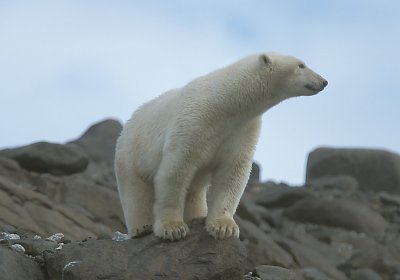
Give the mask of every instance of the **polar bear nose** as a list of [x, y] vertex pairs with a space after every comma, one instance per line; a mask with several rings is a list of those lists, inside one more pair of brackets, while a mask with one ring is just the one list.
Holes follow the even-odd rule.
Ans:
[[328, 81], [324, 79], [323, 82], [323, 87], [326, 87], [328, 85]]

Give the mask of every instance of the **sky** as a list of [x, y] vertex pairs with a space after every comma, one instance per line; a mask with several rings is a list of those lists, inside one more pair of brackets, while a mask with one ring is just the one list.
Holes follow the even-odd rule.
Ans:
[[268, 1], [255, 0], [149, 1], [112, 1], [96, 0], [40, 1], [0, 0], [0, 148], [14, 147], [41, 141], [63, 143], [78, 137], [92, 124], [110, 117], [125, 123], [138, 106], [170, 89], [180, 87], [197, 77], [234, 62], [249, 54], [267, 51], [274, 51], [298, 57], [329, 81], [328, 87], [317, 96], [292, 98], [264, 113], [262, 130], [254, 159], [261, 165], [261, 179], [300, 185], [304, 182], [307, 154], [317, 147], [357, 147], [385, 149], [400, 154], [400, 70], [400, 1], [305, 0], [301, 1], [290, 0]]

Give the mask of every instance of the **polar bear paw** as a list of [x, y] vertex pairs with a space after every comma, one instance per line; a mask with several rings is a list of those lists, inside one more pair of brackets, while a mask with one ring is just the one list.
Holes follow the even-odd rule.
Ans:
[[156, 236], [164, 240], [176, 241], [182, 239], [187, 236], [189, 232], [189, 228], [188, 228], [187, 224], [182, 221], [164, 221], [160, 222], [156, 222], [154, 226], [154, 232]]
[[152, 232], [152, 225], [150, 225], [144, 224], [146, 225], [141, 225], [143, 226], [133, 228], [129, 233], [129, 236], [132, 238], [137, 238]]
[[216, 239], [221, 240], [233, 237], [239, 238], [239, 228], [235, 221], [231, 218], [222, 218], [218, 219], [212, 220], [206, 222], [206, 231]]

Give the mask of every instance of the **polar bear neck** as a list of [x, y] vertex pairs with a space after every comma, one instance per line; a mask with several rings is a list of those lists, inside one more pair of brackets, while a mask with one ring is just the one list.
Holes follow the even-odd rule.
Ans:
[[254, 64], [254, 61], [249, 61], [249, 59], [244, 59], [228, 66], [217, 70], [196, 79], [185, 86], [185, 92], [191, 92], [192, 102], [200, 104], [207, 104], [207, 111], [213, 110], [220, 116], [224, 111], [226, 116], [242, 115], [246, 117], [251, 118], [261, 115], [270, 108], [282, 101], [279, 95], [271, 93], [271, 83], [269, 77], [262, 77], [260, 72]]

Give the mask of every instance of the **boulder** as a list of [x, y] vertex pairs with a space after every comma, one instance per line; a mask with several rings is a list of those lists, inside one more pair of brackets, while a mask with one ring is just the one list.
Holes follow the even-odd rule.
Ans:
[[136, 239], [129, 239], [125, 241], [101, 240], [91, 240], [79, 243], [73, 242], [65, 245], [61, 251], [53, 253], [45, 253], [47, 271], [50, 279], [67, 279], [71, 280], [104, 279], [200, 279], [227, 279], [238, 280], [243, 278], [242, 264], [246, 256], [245, 246], [237, 239], [232, 239], [217, 241], [204, 230], [204, 219], [194, 221], [189, 224], [190, 234], [187, 238], [178, 242], [172, 242], [162, 241], [152, 234]]
[[320, 224], [334, 227], [338, 227], [374, 235], [379, 235], [384, 233], [388, 225], [381, 215], [375, 212], [366, 206], [357, 202], [346, 200], [331, 200], [312, 198], [308, 198], [298, 202], [285, 210], [284, 215], [290, 219], [296, 221], [306, 223]]
[[253, 162], [252, 165], [251, 171], [249, 179], [249, 183], [259, 183], [260, 181], [260, 167], [257, 163]]
[[294, 261], [291, 255], [283, 249], [276, 243], [272, 239], [269, 235], [265, 233], [255, 225], [248, 221], [236, 217], [235, 219], [239, 226], [240, 230], [240, 239], [245, 241], [247, 247], [248, 255], [248, 268], [254, 267], [255, 265], [260, 264], [278, 265], [286, 268], [293, 267]]
[[6, 246], [0, 244], [0, 279], [5, 280], [24, 280], [28, 279], [33, 280], [43, 280], [47, 279], [47, 278], [38, 263], [20, 253], [15, 252]]
[[295, 280], [297, 279], [295, 273], [291, 271], [288, 269], [277, 266], [263, 265], [256, 267], [255, 271], [256, 271], [257, 276], [261, 278], [263, 280]]
[[310, 267], [306, 267], [301, 270], [302, 277], [303, 275], [304, 280], [331, 280], [326, 274], [319, 270], [315, 268]]
[[300, 243], [285, 237], [278, 235], [274, 235], [273, 240], [286, 250], [292, 255], [296, 262], [300, 267], [314, 267], [323, 272], [327, 275], [333, 279], [338, 280], [346, 280], [348, 279], [345, 274], [338, 270], [334, 264], [328, 259], [323, 255], [312, 249]]
[[92, 125], [79, 139], [68, 143], [68, 146], [77, 146], [84, 150], [88, 157], [96, 161], [100, 160], [104, 160], [113, 161], [115, 154], [115, 149], [116, 141], [120, 134], [122, 130], [122, 124], [116, 120], [108, 119]]
[[310, 153], [308, 157], [306, 175], [306, 180], [325, 176], [340, 175], [349, 175], [354, 177], [358, 182], [361, 189], [371, 191], [385, 191], [391, 193], [400, 193], [400, 156], [394, 153], [382, 150], [358, 149], [345, 149], [323, 148], [318, 148]]
[[68, 175], [84, 171], [89, 163], [87, 157], [78, 150], [72, 147], [68, 147], [64, 145], [44, 142], [39, 142], [19, 148], [7, 149], [0, 151], [0, 155], [16, 160], [20, 166], [27, 170], [42, 173], [48, 173], [56, 175]]
[[305, 188], [291, 187], [275, 187], [277, 188], [266, 189], [262, 190], [255, 198], [256, 199], [256, 203], [266, 208], [285, 208], [290, 206], [298, 201], [308, 197], [312, 197], [312, 193]]
[[358, 190], [359, 186], [358, 182], [353, 176], [345, 175], [336, 175], [332, 176], [325, 176], [307, 180], [305, 186], [306, 188], [310, 188], [317, 191], [324, 191], [337, 190], [345, 192], [353, 192]]
[[362, 268], [364, 269], [359, 269], [352, 271], [351, 276], [353, 280], [382, 280], [382, 277], [373, 270], [368, 268]]

